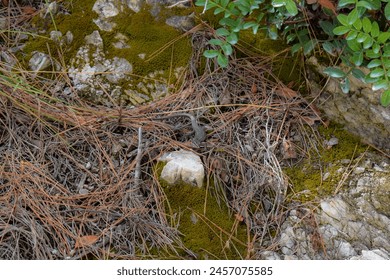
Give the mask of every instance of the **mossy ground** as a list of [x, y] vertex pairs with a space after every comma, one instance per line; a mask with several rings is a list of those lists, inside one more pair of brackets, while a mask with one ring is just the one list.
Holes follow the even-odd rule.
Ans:
[[[139, 82], [143, 81], [148, 74], [159, 71], [160, 75], [154, 78], [174, 86], [178, 79], [174, 69], [187, 66], [191, 56], [192, 48], [189, 39], [179, 31], [165, 23], [165, 19], [173, 14], [165, 11], [160, 13], [159, 17], [155, 18], [150, 14], [148, 7], [144, 4], [144, 9], [138, 13], [134, 13], [131, 9], [127, 8], [111, 20], [116, 24], [113, 32], [98, 31], [103, 39], [105, 57], [109, 59], [114, 57], [125, 58], [133, 65], [133, 71], [130, 84], [129, 82], [120, 85], [125, 88], [134, 88]], [[99, 17], [92, 9], [96, 0], [74, 0], [71, 4], [65, 5], [71, 14], [58, 14], [51, 18], [42, 19], [38, 16], [34, 17], [33, 24], [37, 30], [48, 30], [43, 36], [38, 36], [28, 41], [23, 54], [19, 58], [27, 65], [33, 51], [38, 51], [48, 54], [56, 60], [60, 61], [65, 70], [80, 48], [85, 44], [84, 37], [99, 29], [93, 21]], [[64, 36], [70, 30], [74, 38], [71, 44], [61, 46], [48, 38], [51, 31], [60, 30]], [[115, 36], [119, 32], [128, 38], [129, 48], [120, 49], [114, 48]], [[147, 78], [148, 82], [153, 82], [152, 78]], [[144, 54], [145, 59], [141, 58]]]
[[[174, 186], [168, 186], [165, 182], [161, 180], [161, 184], [165, 197], [165, 206], [168, 217], [172, 226], [177, 227], [182, 235], [181, 239], [185, 247], [195, 254], [197, 259], [244, 259], [247, 255], [248, 234], [246, 225], [234, 218], [225, 203], [220, 200], [209, 191], [212, 187], [208, 188], [204, 187], [200, 188], [181, 182]], [[161, 173], [164, 164], [160, 163], [156, 166], [157, 173]], [[187, 253], [183, 252], [183, 258], [190, 257]]]
[[[327, 128], [322, 126], [318, 128], [321, 139], [329, 140], [331, 137], [335, 137], [339, 140], [338, 144], [331, 147], [327, 147], [321, 144], [309, 151], [306, 158], [298, 165], [284, 169], [284, 171], [289, 178], [292, 185], [289, 195], [290, 199], [304, 202], [315, 201], [325, 196], [333, 195], [344, 175], [342, 160], [354, 160], [367, 150], [367, 145], [363, 144], [358, 138], [348, 133], [340, 125], [332, 124]], [[328, 178], [324, 178], [325, 173], [329, 173]]]

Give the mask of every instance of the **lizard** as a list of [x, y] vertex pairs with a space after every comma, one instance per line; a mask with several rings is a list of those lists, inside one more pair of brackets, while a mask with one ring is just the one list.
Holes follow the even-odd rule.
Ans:
[[206, 132], [204, 127], [199, 125], [196, 119], [193, 114], [187, 113], [178, 113], [174, 114], [166, 116], [155, 118], [159, 120], [164, 119], [168, 119], [178, 117], [186, 117], [190, 119], [192, 128], [195, 134], [192, 140], [194, 144], [195, 144], [199, 147], [202, 142], [205, 141], [206, 137]]

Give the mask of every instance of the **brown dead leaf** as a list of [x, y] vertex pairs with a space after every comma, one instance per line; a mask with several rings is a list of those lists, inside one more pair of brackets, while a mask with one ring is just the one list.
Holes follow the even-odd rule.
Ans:
[[330, 10], [337, 16], [336, 8], [334, 3], [332, 1], [328, 0], [317, 0], [317, 2], [322, 8], [326, 8]]
[[257, 86], [254, 82], [251, 87], [251, 91], [253, 94], [257, 93]]
[[242, 222], [244, 219], [245, 218], [241, 215], [237, 213], [234, 215], [237, 221]]
[[278, 96], [283, 97], [288, 99], [292, 99], [293, 98], [298, 97], [298, 96], [297, 92], [287, 87], [279, 87], [281, 88], [277, 88], [275, 92]]
[[289, 140], [283, 139], [282, 145], [284, 154], [283, 157], [285, 159], [293, 159], [297, 158], [297, 154], [295, 149], [291, 142]]
[[313, 126], [315, 123], [315, 121], [320, 121], [320, 118], [316, 117], [304, 116], [300, 116], [300, 117], [304, 122], [310, 126]]
[[95, 243], [99, 238], [99, 236], [93, 235], [85, 235], [87, 236], [82, 236], [80, 237], [76, 240], [75, 249], [80, 248], [87, 246], [89, 246]]
[[24, 6], [22, 7], [21, 8], [21, 9], [24, 15], [33, 15], [36, 11], [36, 9], [34, 7], [30, 6]]

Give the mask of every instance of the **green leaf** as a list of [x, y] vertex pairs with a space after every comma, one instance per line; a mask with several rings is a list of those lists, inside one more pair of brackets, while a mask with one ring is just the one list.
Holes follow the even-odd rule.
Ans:
[[352, 75], [356, 78], [362, 81], [364, 80], [365, 74], [359, 69], [356, 68], [352, 70]]
[[363, 60], [363, 53], [362, 51], [358, 53], [355, 53], [351, 58], [351, 62], [355, 64], [356, 66], [360, 66], [362, 64]]
[[221, 48], [226, 56], [228, 56], [232, 54], [233, 53], [233, 49], [231, 45], [227, 43], [225, 45], [224, 43], [221, 47]]
[[374, 68], [380, 66], [382, 64], [381, 60], [377, 59], [375, 59], [371, 60], [367, 65], [367, 68]]
[[333, 29], [333, 33], [336, 35], [342, 35], [350, 31], [350, 27], [346, 26], [339, 26]]
[[371, 30], [371, 21], [367, 18], [369, 17], [364, 17], [362, 21], [362, 24], [363, 30], [365, 33], [369, 33]]
[[226, 68], [228, 65], [228, 57], [220, 53], [219, 53], [217, 57], [217, 61], [220, 67], [221, 66], [222, 68]]
[[370, 0], [370, 5], [371, 3], [372, 7], [373, 10], [377, 10], [381, 9], [381, 0]]
[[236, 44], [238, 41], [238, 37], [237, 33], [231, 33], [230, 35], [226, 37], [227, 42], [231, 44], [232, 45]]
[[216, 35], [219, 36], [227, 36], [231, 33], [225, 28], [220, 28], [216, 30]]
[[390, 37], [390, 32], [380, 32], [382, 33], [378, 36], [377, 41], [380, 44], [382, 44], [386, 42]]
[[357, 36], [356, 40], [358, 43], [362, 43], [367, 40], [368, 40], [369, 36], [368, 34], [362, 32]]
[[381, 55], [378, 53], [373, 52], [373, 50], [369, 49], [368, 49], [365, 54], [367, 54], [365, 55], [369, 58], [375, 59], [373, 58], [379, 58]]
[[300, 49], [301, 51], [302, 45], [299, 43], [295, 44], [291, 47], [291, 53], [294, 54], [298, 52]]
[[298, 14], [298, 10], [296, 4], [293, 0], [284, 0], [286, 1], [285, 6], [287, 10], [288, 13], [292, 16], [294, 16]]
[[327, 67], [323, 72], [328, 75], [332, 77], [337, 78], [345, 77], [346, 75], [343, 71], [338, 68], [332, 67]]
[[276, 40], [278, 37], [278, 33], [276, 25], [270, 25], [268, 28], [268, 35], [272, 40]]
[[[220, 7], [219, 7], [215, 9], [213, 13], [215, 15], [217, 15], [225, 11], [225, 9]], [[226, 12], [229, 13], [229, 11]]]
[[351, 25], [355, 23], [359, 16], [358, 10], [356, 8], [354, 9], [348, 14], [347, 19], [348, 24]]
[[207, 50], [205, 51], [204, 51], [203, 55], [207, 58], [213, 58], [219, 55], [220, 53], [219, 51], [215, 50]]
[[347, 35], [345, 39], [348, 40], [352, 40], [356, 38], [358, 34], [358, 31], [352, 30], [347, 34]]
[[334, 55], [334, 49], [335, 49], [334, 45], [330, 42], [324, 42], [322, 45], [322, 47], [325, 51], [331, 55]]
[[387, 20], [390, 20], [390, 2], [388, 2], [385, 7], [384, 12], [385, 16]]
[[273, 0], [272, 2], [272, 6], [275, 7], [281, 7], [285, 6], [286, 2], [285, 0]]
[[220, 5], [221, 3], [221, 6], [226, 8], [229, 3], [229, 0], [221, 0]]
[[342, 25], [347, 26], [349, 25], [348, 20], [348, 19], [347, 15], [343, 14], [339, 14], [337, 17], [338, 20]]
[[382, 106], [386, 107], [390, 105], [390, 90], [387, 90], [382, 93], [380, 101]]
[[322, 20], [318, 22], [320, 23], [319, 24], [322, 29], [327, 35], [332, 36], [333, 36], [333, 33], [334, 25], [328, 21]]
[[348, 78], [343, 79], [340, 83], [340, 87], [343, 92], [343, 93], [347, 94], [350, 90], [350, 82]]
[[338, 4], [338, 7], [341, 8], [347, 6], [351, 4], [355, 4], [356, 2], [356, 0], [340, 0]]
[[251, 21], [252, 22], [248, 22], [244, 23], [243, 28], [244, 29], [246, 30], [247, 29], [255, 27], [253, 26], [258, 26], [259, 24], [255, 22]]
[[286, 40], [287, 44], [288, 44], [295, 40], [297, 36], [295, 33], [291, 33], [293, 34], [289, 34], [286, 38]]
[[354, 22], [353, 26], [358, 30], [360, 30], [362, 27], [362, 20], [359, 19], [359, 18]]
[[383, 80], [380, 80], [376, 82], [372, 85], [372, 90], [374, 91], [382, 89], [387, 90], [388, 88], [388, 83], [385, 79], [381, 79]]
[[373, 40], [369, 35], [367, 38], [363, 43], [363, 48], [366, 49], [370, 48], [372, 45], [374, 41]]
[[375, 21], [373, 22], [372, 23], [371, 34], [373, 38], [378, 37], [378, 36], [380, 33], [380, 31], [378, 23]]
[[356, 5], [356, 7], [362, 7], [367, 9], [370, 10], [374, 9], [374, 7], [370, 2], [364, 1], [358, 1]]
[[305, 55], [306, 55], [310, 53], [314, 48], [317, 44], [317, 40], [313, 39], [314, 40], [310, 40], [303, 45], [304, 56]]
[[209, 40], [209, 42], [211, 45], [220, 46], [223, 44], [223, 41], [219, 39], [213, 39]]
[[373, 70], [369, 73], [369, 76], [372, 78], [382, 77], [384, 74], [384, 70], [381, 68], [377, 68]]
[[351, 48], [350, 49], [356, 52], [361, 50], [361, 44], [359, 43], [355, 40], [349, 40], [351, 41], [347, 41], [347, 45]]
[[374, 44], [372, 47], [372, 51], [377, 54], [379, 54], [380, 49], [380, 45], [378, 44]]

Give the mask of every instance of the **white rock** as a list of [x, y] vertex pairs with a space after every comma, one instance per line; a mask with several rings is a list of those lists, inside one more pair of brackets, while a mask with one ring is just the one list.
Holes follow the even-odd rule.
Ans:
[[340, 242], [339, 246], [338, 247], [338, 253], [339, 253], [341, 257], [346, 258], [351, 258], [351, 257], [356, 255], [357, 254], [355, 250], [350, 243], [343, 241], [345, 242]]
[[127, 6], [136, 13], [137, 13], [141, 10], [144, 0], [127, 0]]
[[108, 80], [112, 83], [117, 83], [122, 79], [132, 72], [132, 66], [126, 59], [122, 58], [114, 57], [110, 62], [110, 66], [106, 67], [108, 68], [108, 74], [105, 75], [107, 79]]
[[168, 162], [164, 167], [161, 174], [161, 178], [167, 182], [168, 184], [173, 185], [180, 182], [180, 180], [198, 187], [202, 187], [203, 182], [205, 174], [204, 167], [201, 160], [199, 156], [189, 151], [181, 150], [164, 154], [158, 161]]
[[102, 18], [107, 18], [114, 17], [119, 14], [119, 11], [115, 4], [116, 1], [114, 0], [97, 0], [94, 5], [93, 7], [93, 11], [94, 11]]
[[342, 199], [338, 198], [334, 198], [326, 201], [322, 201], [321, 204], [320, 203], [323, 212], [330, 217], [337, 220], [340, 220], [346, 217], [348, 212], [348, 206]]
[[373, 250], [369, 250], [371, 251], [366, 250], [362, 250], [362, 259], [367, 260], [389, 260], [389, 255], [388, 255], [382, 251], [377, 249]]

